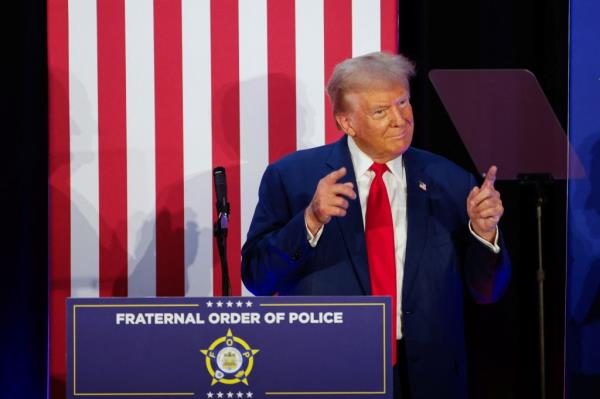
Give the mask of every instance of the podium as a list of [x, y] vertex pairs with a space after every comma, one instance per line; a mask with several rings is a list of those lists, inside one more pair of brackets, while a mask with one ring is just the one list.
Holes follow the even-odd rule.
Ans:
[[192, 298], [71, 298], [67, 300], [67, 359], [68, 365], [67, 398], [88, 397], [130, 398], [135, 397], [188, 397], [214, 399], [278, 398], [287, 397], [320, 398], [392, 398], [392, 373], [390, 343], [390, 297], [254, 297]]

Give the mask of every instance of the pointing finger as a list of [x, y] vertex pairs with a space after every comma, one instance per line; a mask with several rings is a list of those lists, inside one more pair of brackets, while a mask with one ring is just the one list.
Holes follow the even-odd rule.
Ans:
[[346, 171], [347, 172], [345, 167], [341, 167], [341, 168], [330, 173], [326, 176], [325, 175], [325, 180], [326, 180], [330, 183], [334, 183], [345, 175], [346, 175]]
[[486, 188], [478, 189], [478, 191], [473, 195], [469, 198], [471, 204], [474, 205], [479, 205], [479, 204], [487, 199], [492, 198], [499, 198], [500, 194], [492, 187], [493, 188]]
[[485, 178], [483, 183], [481, 187], [493, 187], [496, 179], [497, 171], [497, 166], [493, 165], [489, 168], [489, 169], [485, 175]]

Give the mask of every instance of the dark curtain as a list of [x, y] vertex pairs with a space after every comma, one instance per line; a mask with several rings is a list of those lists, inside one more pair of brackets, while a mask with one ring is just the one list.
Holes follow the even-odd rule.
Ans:
[[2, 6], [1, 18], [2, 62], [3, 67], [1, 93], [2, 130], [0, 135], [2, 167], [0, 195], [2, 202], [0, 224], [2, 231], [0, 258], [1, 306], [0, 337], [1, 341], [0, 370], [0, 398], [44, 398], [46, 393], [47, 345], [47, 305], [48, 278], [47, 255], [47, 93], [46, 64], [46, 5], [44, 1], [24, 0], [16, 2], [8, 2]]

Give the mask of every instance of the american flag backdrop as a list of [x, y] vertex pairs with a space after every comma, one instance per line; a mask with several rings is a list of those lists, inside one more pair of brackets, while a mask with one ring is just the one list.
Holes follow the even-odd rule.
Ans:
[[228, 255], [233, 295], [246, 295], [240, 280], [240, 252], [256, 203], [260, 177], [268, 164], [293, 151], [332, 142], [339, 137], [324, 88], [334, 65], [345, 58], [378, 50], [397, 51], [398, 13], [397, 0], [48, 0], [49, 144], [50, 373], [52, 397], [65, 396], [65, 297], [143, 296], [220, 296], [220, 264], [212, 233], [214, 209], [212, 167], [226, 166], [232, 214], [228, 242]]

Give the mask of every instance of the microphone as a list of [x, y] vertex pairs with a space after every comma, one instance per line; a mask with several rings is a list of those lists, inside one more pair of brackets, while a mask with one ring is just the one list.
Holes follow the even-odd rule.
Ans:
[[220, 166], [213, 169], [213, 174], [216, 197], [216, 203], [217, 219], [214, 225], [214, 236], [216, 237], [219, 254], [221, 260], [222, 278], [222, 296], [231, 296], [231, 289], [228, 270], [227, 253], [226, 241], [228, 233], [228, 222], [230, 210], [230, 205], [227, 199], [227, 186], [225, 168]]
[[225, 168], [220, 166], [213, 169], [213, 173], [216, 198], [216, 208], [219, 219], [223, 214], [228, 217], [229, 216], [230, 208], [229, 204], [227, 200], [227, 185]]

